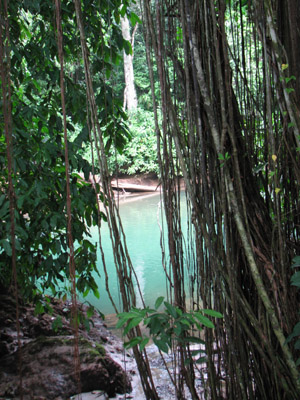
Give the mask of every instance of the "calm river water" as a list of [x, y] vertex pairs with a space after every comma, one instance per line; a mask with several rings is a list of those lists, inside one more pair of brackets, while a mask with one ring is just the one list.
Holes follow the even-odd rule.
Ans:
[[[128, 250], [139, 281], [144, 300], [146, 305], [153, 306], [157, 297], [166, 295], [166, 281], [162, 263], [162, 254], [160, 244], [160, 232], [159, 223], [162, 224], [161, 199], [159, 194], [145, 196], [132, 198], [125, 201], [120, 201], [120, 214], [127, 242]], [[109, 285], [112, 296], [121, 312], [120, 301], [120, 292], [117, 281], [113, 256], [109, 234], [107, 227], [104, 222], [101, 231], [102, 243], [109, 275]], [[106, 314], [115, 313], [105, 289], [104, 278], [104, 273], [99, 248], [98, 251], [98, 268], [101, 278], [96, 277], [101, 299], [96, 299], [93, 295], [89, 295], [83, 300], [87, 300], [103, 313]], [[92, 232], [94, 241], [98, 241], [98, 232], [97, 228], [93, 228]], [[183, 206], [182, 219], [185, 225], [186, 217], [186, 208]], [[137, 306], [141, 306], [139, 300]]]

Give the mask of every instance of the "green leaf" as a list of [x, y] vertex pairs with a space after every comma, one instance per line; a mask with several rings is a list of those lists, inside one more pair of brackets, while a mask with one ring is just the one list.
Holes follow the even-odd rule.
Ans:
[[294, 268], [300, 266], [300, 256], [295, 256], [292, 261], [292, 268]]
[[285, 89], [288, 94], [292, 93], [293, 91], [294, 93], [294, 89], [292, 88], [287, 88]]
[[44, 308], [41, 302], [39, 301], [38, 301], [35, 307], [34, 313], [35, 315], [44, 313]]
[[62, 328], [62, 319], [59, 315], [52, 323], [52, 329], [56, 332], [60, 329]]
[[142, 24], [142, 22], [140, 18], [139, 19], [138, 15], [133, 12], [131, 12], [130, 17], [130, 21], [133, 28], [136, 24], [137, 23]]
[[10, 243], [7, 239], [3, 239], [1, 240], [0, 241], [0, 248], [2, 247], [5, 251], [8, 256], [11, 257], [12, 255], [12, 251]]
[[93, 316], [95, 311], [93, 306], [90, 306], [87, 310], [87, 317], [90, 318]]
[[294, 347], [296, 350], [300, 350], [300, 340], [298, 339], [295, 344]]
[[200, 323], [209, 328], [213, 328], [215, 327], [214, 325], [209, 319], [198, 312], [195, 312], [194, 314], [197, 319], [198, 319]]
[[124, 330], [124, 335], [125, 335], [133, 328], [139, 325], [139, 324], [143, 319], [143, 317], [134, 317], [136, 318], [132, 318]]
[[90, 330], [90, 322], [88, 318], [84, 318], [83, 320], [83, 324], [87, 332], [91, 331]]
[[195, 356], [202, 353], [206, 353], [206, 350], [204, 349], [196, 349], [198, 350], [193, 350], [190, 352], [192, 356]]
[[166, 342], [155, 338], [153, 338], [153, 341], [155, 345], [159, 348], [159, 350], [163, 351], [164, 353], [168, 353], [168, 346]]
[[144, 338], [139, 345], [140, 351], [143, 351], [145, 347], [148, 343], [149, 342], [149, 338]]
[[178, 337], [180, 336], [182, 331], [182, 327], [179, 325], [178, 325], [174, 327], [174, 332], [177, 337]]
[[292, 332], [288, 337], [287, 336], [286, 343], [288, 343], [295, 337], [300, 336], [300, 322], [298, 322], [294, 327]]
[[0, 196], [0, 207], [2, 207], [2, 203], [3, 205], [5, 198], [6, 200], [6, 197], [4, 194]]
[[178, 316], [176, 310], [176, 308], [174, 306], [167, 302], [164, 302], [164, 304], [168, 312], [173, 318], [177, 318]]
[[121, 320], [120, 318], [116, 325], [116, 329], [119, 329], [129, 320], [125, 318], [121, 318]]
[[128, 55], [132, 55], [133, 53], [131, 43], [127, 40], [123, 39], [123, 47], [125, 51], [126, 54]]
[[291, 285], [296, 286], [300, 288], [300, 271], [298, 271], [292, 275], [291, 280]]
[[105, 71], [106, 79], [109, 79], [111, 75], [112, 70], [110, 69], [112, 68], [108, 68], [109, 63], [108, 65], [107, 63]]
[[216, 318], [223, 318], [223, 315], [219, 312], [214, 310], [208, 309], [202, 309], [204, 310], [200, 310], [205, 314]]
[[201, 357], [195, 361], [197, 362], [195, 363], [199, 364], [207, 362], [207, 358], [205, 357]]
[[162, 296], [160, 297], [159, 297], [156, 299], [155, 306], [154, 306], [156, 310], [160, 307], [164, 299], [164, 297]]
[[153, 335], [155, 335], [162, 331], [163, 329], [162, 325], [160, 321], [160, 320], [156, 314], [155, 317], [151, 316], [150, 321], [150, 322], [145, 325], [150, 329], [150, 333]]
[[286, 83], [288, 83], [292, 80], [296, 80], [296, 77], [292, 75], [293, 76], [287, 77], [285, 79]]
[[191, 323], [185, 318], [181, 318], [179, 322], [182, 324], [188, 326], [186, 327], [190, 327]]
[[184, 342], [193, 343], [201, 344], [205, 345], [205, 343], [201, 338], [193, 336], [187, 336], [184, 338]]
[[97, 288], [93, 288], [92, 291], [93, 289], [93, 293], [98, 300], [100, 298], [100, 294]]
[[124, 343], [124, 347], [127, 349], [131, 348], [139, 344], [140, 342], [141, 344], [142, 338], [140, 336], [136, 336], [138, 337], [135, 337], [128, 342], [126, 342]]

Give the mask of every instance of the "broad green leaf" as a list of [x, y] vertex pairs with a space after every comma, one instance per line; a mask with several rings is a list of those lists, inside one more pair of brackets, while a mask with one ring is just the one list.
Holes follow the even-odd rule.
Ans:
[[291, 285], [296, 286], [300, 288], [300, 271], [298, 271], [292, 275], [291, 280]]
[[132, 55], [133, 53], [131, 43], [127, 40], [123, 39], [123, 47], [125, 51], [126, 54], [128, 55]]
[[300, 266], [300, 256], [295, 256], [292, 261], [292, 267], [294, 268]]
[[62, 319], [59, 315], [52, 323], [52, 328], [56, 333], [58, 330], [58, 329], [62, 328]]
[[138, 336], [132, 339], [128, 342], [126, 342], [124, 343], [124, 347], [128, 349], [133, 347], [139, 344], [140, 342], [141, 344], [142, 338]]
[[125, 325], [128, 320], [127, 318], [120, 318], [117, 323], [116, 325], [116, 329], [120, 329], [123, 325]]
[[95, 307], [91, 306], [87, 309], [87, 317], [90, 318], [94, 315], [94, 308]]
[[6, 197], [4, 194], [0, 196], [0, 207], [2, 207], [2, 205], [4, 202], [6, 198]]
[[192, 343], [196, 343], [205, 345], [205, 343], [201, 338], [193, 336], [188, 336], [184, 338], [184, 342]]
[[136, 318], [132, 318], [124, 330], [124, 335], [125, 335], [133, 328], [139, 325], [139, 324], [143, 319], [143, 317], [134, 317]]
[[288, 94], [289, 94], [295, 91], [294, 88], [287, 88], [285, 89]]
[[148, 343], [149, 342], [149, 338], [144, 338], [139, 345], [140, 351], [143, 351], [145, 347]]
[[154, 335], [158, 334], [163, 329], [160, 321], [159, 318], [155, 317], [157, 318], [151, 318], [149, 323], [147, 325], [150, 329], [150, 333]]
[[107, 66], [110, 64], [106, 64], [105, 75], [106, 75], [106, 79], [109, 79], [111, 75], [112, 70], [111, 69], [111, 68]]
[[206, 350], [204, 349], [199, 349], [197, 350], [191, 350], [190, 352], [192, 356], [195, 356], [202, 353], [206, 353]]
[[179, 322], [182, 324], [188, 326], [186, 327], [190, 327], [191, 323], [185, 318], [181, 318]]
[[91, 331], [90, 330], [90, 322], [88, 318], [84, 318], [83, 321], [84, 326], [87, 332]]
[[131, 12], [130, 17], [130, 21], [133, 28], [136, 24], [137, 23], [142, 24], [142, 22], [140, 18], [139, 19], [138, 15], [133, 12]]
[[168, 353], [168, 347], [167, 343], [161, 340], [154, 338], [153, 339], [154, 344], [158, 347], [158, 349], [164, 352], [164, 353]]
[[298, 339], [295, 344], [294, 347], [296, 350], [300, 350], [300, 340]]
[[213, 323], [209, 319], [198, 312], [195, 312], [194, 314], [197, 319], [198, 319], [200, 323], [209, 328], [213, 328], [215, 327]]
[[180, 325], [178, 325], [174, 327], [174, 331], [175, 335], [179, 337], [182, 332], [182, 329]]
[[173, 318], [177, 318], [178, 316], [176, 310], [176, 308], [174, 306], [167, 302], [164, 302], [164, 304], [168, 312]]
[[122, 312], [118, 314], [117, 315], [118, 318], [123, 318], [127, 320], [128, 320], [135, 317], [139, 315], [136, 311], [133, 311], [132, 308], [130, 312]]
[[213, 317], [219, 318], [223, 318], [223, 314], [222, 314], [219, 312], [214, 310], [208, 309], [202, 309], [204, 310], [200, 310], [205, 314]]
[[124, 4], [122, 8], [121, 6], [120, 13], [123, 18], [125, 16], [127, 7], [126, 7]]
[[160, 307], [164, 299], [164, 297], [162, 296], [160, 297], [159, 297], [156, 299], [155, 306], [154, 306], [156, 310]]
[[35, 307], [34, 313], [35, 315], [44, 313], [44, 308], [41, 302], [39, 301], [38, 301]]
[[0, 248], [2, 247], [5, 251], [8, 256], [11, 257], [12, 255], [12, 251], [11, 246], [9, 241], [5, 239], [1, 239], [3, 240], [0, 240]]
[[199, 364], [207, 362], [207, 358], [205, 357], [201, 357], [195, 361], [197, 362], [195, 363]]

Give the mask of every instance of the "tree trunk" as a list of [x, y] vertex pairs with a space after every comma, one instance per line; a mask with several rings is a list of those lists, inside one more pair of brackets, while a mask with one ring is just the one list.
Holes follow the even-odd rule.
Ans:
[[124, 99], [123, 108], [129, 111], [135, 110], [137, 107], [137, 96], [134, 81], [133, 58], [133, 41], [135, 30], [131, 36], [130, 31], [129, 21], [126, 15], [121, 19], [121, 23], [123, 38], [131, 43], [132, 49], [132, 54], [127, 54], [124, 49], [123, 53], [124, 57], [124, 70], [125, 82]]

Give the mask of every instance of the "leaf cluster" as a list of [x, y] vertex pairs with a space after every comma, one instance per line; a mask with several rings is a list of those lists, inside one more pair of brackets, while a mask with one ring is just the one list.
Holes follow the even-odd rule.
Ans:
[[[65, 149], [61, 108], [60, 77], [54, 2], [47, 0], [42, 2], [36, 1], [11, 1], [8, 6], [10, 61], [5, 60], [5, 66], [10, 65], [9, 73], [11, 85], [12, 139], [11, 153], [13, 162], [14, 208], [16, 240], [17, 272], [21, 293], [25, 298], [33, 300], [49, 289], [54, 296], [60, 293], [59, 287], [69, 275], [69, 246], [67, 238]], [[62, 23], [65, 69], [65, 96], [66, 100], [70, 183], [72, 203], [72, 233], [75, 244], [75, 257], [78, 291], [85, 293], [91, 290], [99, 297], [94, 275], [96, 271], [96, 246], [90, 239], [89, 227], [98, 223], [98, 215], [95, 190], [87, 181], [92, 170], [91, 164], [84, 156], [84, 151], [90, 144], [90, 137], [84, 73], [79, 36], [73, 2], [66, 0], [62, 2]], [[114, 95], [111, 87], [105, 80], [120, 59], [125, 44], [118, 24], [120, 0], [97, 2], [90, 0], [82, 3], [82, 14], [90, 57], [99, 120], [106, 142], [107, 152], [113, 143], [121, 151], [129, 136], [121, 103]], [[4, 115], [0, 115], [0, 166], [2, 173], [0, 178], [0, 280], [7, 288], [11, 283], [11, 247], [6, 143], [4, 135]], [[98, 186], [96, 192], [100, 199], [105, 200]], [[3, 92], [0, 96], [1, 104]]]
[[[205, 345], [205, 342], [200, 338], [199, 333], [204, 327], [212, 329], [215, 327], [213, 322], [207, 316], [218, 318], [222, 318], [222, 314], [213, 310], [202, 310], [187, 312], [183, 312], [179, 307], [175, 306], [164, 300], [164, 297], [160, 297], [156, 300], [154, 310], [148, 307], [141, 309], [133, 307], [129, 312], [125, 312], [118, 314], [119, 320], [115, 328], [123, 328], [123, 332], [124, 336], [136, 327], [142, 323], [149, 332], [150, 337], [144, 336], [137, 336], [125, 343], [125, 348], [131, 348], [138, 345], [141, 351], [145, 348], [151, 338], [156, 346], [163, 352], [167, 353], [177, 345], [187, 346], [191, 343]], [[202, 356], [196, 361], [203, 362]], [[199, 350], [195, 350], [194, 355], [199, 354]], [[159, 310], [163, 303], [164, 311]]]

